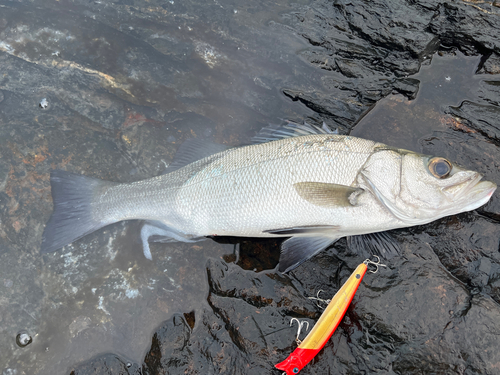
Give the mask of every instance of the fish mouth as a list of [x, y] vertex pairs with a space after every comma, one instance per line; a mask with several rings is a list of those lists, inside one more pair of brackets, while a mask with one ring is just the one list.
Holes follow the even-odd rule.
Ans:
[[488, 181], [481, 181], [483, 177], [481, 174], [476, 172], [472, 173], [465, 171], [463, 171], [456, 173], [466, 178], [452, 185], [448, 186], [442, 188], [442, 191], [451, 202], [455, 202], [465, 200], [470, 200], [471, 197], [478, 197], [478, 199], [482, 198], [482, 192], [490, 196], [496, 190], [496, 184]]
[[480, 181], [482, 178], [481, 174], [480, 176], [470, 183], [463, 189], [464, 191], [460, 193], [460, 200], [468, 201], [467, 205], [462, 208], [461, 212], [465, 211], [469, 211], [477, 208], [487, 203], [497, 188], [497, 186], [495, 183], [488, 181]]
[[451, 199], [456, 201], [468, 196], [468, 193], [472, 191], [480, 182], [483, 176], [476, 172], [472, 174], [464, 181], [459, 182], [453, 185], [445, 187], [442, 191], [446, 195], [450, 197]]
[[443, 189], [443, 193], [448, 196], [449, 203], [448, 207], [442, 207], [441, 214], [434, 218], [435, 219], [464, 212], [475, 210], [487, 203], [497, 188], [495, 183], [488, 181], [481, 181], [483, 175], [476, 173], [464, 182]]

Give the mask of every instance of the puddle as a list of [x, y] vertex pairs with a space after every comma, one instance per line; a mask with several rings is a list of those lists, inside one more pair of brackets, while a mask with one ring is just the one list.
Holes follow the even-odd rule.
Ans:
[[460, 52], [441, 55], [436, 53], [430, 62], [423, 64], [419, 72], [413, 76], [407, 77], [419, 81], [419, 88], [415, 100], [409, 100], [403, 94], [390, 95], [379, 101], [358, 123], [353, 129], [350, 134], [354, 136], [375, 140], [393, 146], [418, 152], [422, 152], [422, 139], [429, 136], [436, 131], [443, 131], [450, 128], [466, 127], [460, 120], [448, 114], [448, 107], [456, 107], [465, 101], [470, 101], [487, 104], [480, 96], [485, 84], [494, 85], [495, 77], [475, 74], [481, 61], [481, 56], [465, 56]]

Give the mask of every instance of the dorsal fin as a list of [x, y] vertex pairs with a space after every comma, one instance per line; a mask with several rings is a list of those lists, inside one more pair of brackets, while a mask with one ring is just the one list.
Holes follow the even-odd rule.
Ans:
[[261, 129], [251, 140], [251, 144], [258, 144], [293, 137], [318, 134], [338, 134], [338, 131], [330, 129], [324, 122], [321, 127], [307, 123], [301, 124], [289, 122], [284, 125], [270, 125]]
[[228, 146], [211, 142], [205, 139], [195, 138], [190, 138], [181, 144], [172, 162], [165, 170], [162, 174], [166, 174], [174, 171], [194, 162], [204, 158], [229, 149]]

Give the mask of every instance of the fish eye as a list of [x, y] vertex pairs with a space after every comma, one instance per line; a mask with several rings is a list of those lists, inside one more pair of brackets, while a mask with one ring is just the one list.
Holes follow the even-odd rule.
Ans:
[[439, 157], [434, 157], [429, 161], [428, 168], [431, 174], [437, 178], [443, 179], [444, 178], [448, 177], [452, 169], [451, 163], [447, 160], [443, 158]]

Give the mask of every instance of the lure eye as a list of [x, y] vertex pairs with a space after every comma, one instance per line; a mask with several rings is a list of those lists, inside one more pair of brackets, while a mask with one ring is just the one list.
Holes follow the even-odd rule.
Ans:
[[442, 179], [448, 177], [452, 169], [451, 163], [447, 160], [443, 158], [439, 157], [434, 157], [436, 158], [433, 158], [429, 161], [428, 168], [431, 174], [437, 178]]

